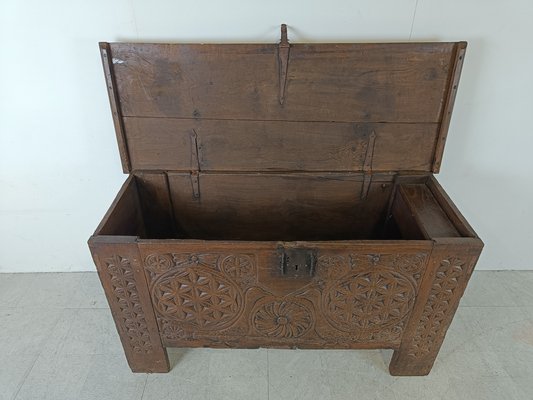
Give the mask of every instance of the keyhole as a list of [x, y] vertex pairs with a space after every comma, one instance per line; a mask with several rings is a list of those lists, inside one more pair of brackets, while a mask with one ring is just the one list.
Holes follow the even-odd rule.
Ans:
[[300, 265], [295, 265], [295, 270], [297, 271], [299, 266]]

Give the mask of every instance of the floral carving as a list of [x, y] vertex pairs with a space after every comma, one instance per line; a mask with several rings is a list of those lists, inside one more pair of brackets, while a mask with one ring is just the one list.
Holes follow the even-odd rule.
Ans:
[[327, 288], [322, 295], [324, 314], [331, 324], [338, 329], [349, 331], [356, 329], [364, 330], [377, 329], [399, 323], [406, 314], [411, 310], [415, 295], [415, 288], [409, 280], [400, 274], [392, 271], [379, 270], [348, 274], [339, 282]]
[[425, 265], [428, 256], [424, 253], [420, 253], [412, 256], [398, 255], [394, 255], [391, 261], [391, 264], [400, 271], [409, 274], [415, 274], [415, 279], [421, 278], [419, 273]]
[[157, 274], [161, 274], [170, 270], [173, 265], [173, 260], [169, 255], [163, 254], [152, 254], [146, 257], [145, 262], [146, 268], [153, 272]]
[[152, 353], [153, 349], [144, 313], [140, 301], [132, 268], [129, 259], [116, 255], [105, 260], [105, 265], [110, 275], [110, 280], [113, 292], [116, 298], [119, 309], [120, 322], [129, 340], [129, 343], [135, 353]]
[[453, 304], [460, 281], [464, 274], [465, 261], [454, 257], [449, 257], [441, 261], [427, 302], [423, 312], [412, 342], [408, 355], [412, 357], [422, 357], [430, 353], [436, 344], [441, 343], [438, 339], [439, 334], [450, 315], [453, 310]]
[[244, 254], [239, 254], [235, 255], [230, 255], [224, 258], [221, 264], [221, 268], [226, 274], [228, 276], [234, 279], [241, 279], [250, 280], [255, 274], [255, 264], [252, 256]]
[[177, 270], [174, 274], [164, 275], [155, 282], [152, 291], [154, 304], [158, 313], [170, 319], [205, 330], [223, 329], [231, 325], [239, 315], [242, 310], [243, 302], [242, 295], [236, 285], [213, 269], [189, 267]]
[[340, 256], [335, 256], [325, 255], [318, 258], [318, 271], [321, 276], [333, 278], [337, 278], [342, 276], [349, 270], [349, 266], [344, 257]]
[[253, 313], [253, 325], [257, 332], [262, 335], [277, 338], [297, 338], [307, 333], [313, 324], [313, 316], [310, 310], [302, 304], [293, 300], [273, 300], [260, 305]]
[[163, 337], [170, 340], [175, 340], [182, 339], [186, 337], [186, 334], [182, 328], [177, 324], [171, 321], [164, 320], [166, 321], [160, 321], [162, 324], [162, 329], [161, 329]]
[[[325, 344], [340, 340], [348, 347], [357, 342], [399, 342], [405, 325], [407, 315], [412, 309], [420, 276], [427, 260], [427, 253], [370, 253], [322, 254], [317, 261], [317, 276], [300, 289], [284, 296], [273, 296], [271, 289], [257, 281], [257, 262], [255, 254], [237, 253], [180, 253], [150, 254], [144, 258], [153, 302], [162, 336], [165, 340], [178, 342], [192, 339], [191, 332], [196, 332], [195, 340], [206, 340], [215, 333], [226, 340], [236, 340], [240, 337], [267, 337], [279, 339], [295, 339], [315, 335], [315, 340]], [[320, 307], [325, 323], [317, 324], [315, 307]], [[308, 335], [315, 327], [317, 332]]]
[[188, 268], [193, 267], [202, 267], [215, 268], [219, 255], [211, 253], [202, 254], [190, 253], [184, 254], [172, 254], [173, 260], [178, 267]]

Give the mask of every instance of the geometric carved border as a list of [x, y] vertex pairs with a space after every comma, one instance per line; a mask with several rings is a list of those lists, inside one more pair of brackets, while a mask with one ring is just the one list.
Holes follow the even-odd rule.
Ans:
[[104, 260], [107, 271], [110, 276], [110, 280], [114, 296], [119, 307], [119, 313], [120, 321], [116, 321], [121, 325], [129, 340], [129, 344], [135, 353], [140, 353], [149, 354], [153, 352], [153, 347], [151, 343], [150, 336], [144, 312], [141, 305], [133, 273], [133, 269], [128, 259], [117, 255], [115, 255]]
[[432, 352], [434, 346], [439, 346], [440, 344], [438, 337], [447, 321], [450, 313], [454, 308], [457, 290], [460, 285], [460, 281], [464, 274], [465, 261], [455, 257], [447, 257], [440, 262], [428, 299], [419, 322], [408, 353], [409, 357], [417, 358], [426, 356]]

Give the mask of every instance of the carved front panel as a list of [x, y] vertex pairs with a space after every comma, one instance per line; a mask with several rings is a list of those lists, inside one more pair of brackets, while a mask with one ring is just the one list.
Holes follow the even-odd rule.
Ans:
[[260, 254], [245, 253], [205, 252], [178, 253], [146, 252], [144, 263], [152, 299], [163, 341], [167, 345], [185, 346], [250, 347], [265, 346], [294, 347], [352, 347], [358, 343], [398, 345], [406, 322], [415, 300], [428, 255], [424, 252], [385, 254], [369, 254], [349, 253], [319, 254], [315, 276], [290, 282], [276, 270], [277, 266], [270, 258]]

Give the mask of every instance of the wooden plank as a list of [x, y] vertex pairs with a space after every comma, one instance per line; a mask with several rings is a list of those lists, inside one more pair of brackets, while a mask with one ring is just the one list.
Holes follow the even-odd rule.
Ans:
[[146, 237], [153, 238], [166, 238], [179, 236], [179, 229], [175, 224], [174, 212], [167, 183], [167, 176], [162, 173], [136, 173], [136, 178], [138, 185], [139, 196], [144, 217], [146, 229]]
[[193, 157], [191, 137], [194, 127], [194, 123], [187, 121], [183, 123], [173, 123], [167, 120], [161, 119], [124, 118], [124, 123], [126, 135], [129, 145], [130, 158], [133, 170], [192, 170]]
[[263, 44], [145, 44], [111, 43], [111, 48], [115, 61], [114, 68], [124, 116], [302, 121], [314, 121], [439, 123], [449, 72], [454, 43], [332, 44], [291, 44], [284, 103], [279, 102], [279, 77], [277, 45]]
[[123, 172], [128, 173], [131, 169], [131, 165], [129, 159], [128, 147], [124, 132], [120, 101], [116, 88], [116, 80], [114, 74], [113, 59], [109, 43], [102, 42], [99, 43], [102, 61], [110, 104], [111, 108], [117, 141], [122, 164]]
[[199, 239], [254, 240], [310, 240], [365, 239], [378, 237], [385, 217], [386, 207], [392, 188], [392, 175], [374, 176], [366, 201], [361, 200], [362, 174], [330, 174], [215, 174], [199, 173], [200, 199], [194, 198], [189, 173], [168, 173], [169, 181], [175, 217], [189, 238]]
[[426, 238], [431, 239], [442, 237], [460, 237], [460, 234], [440, 206], [426, 185], [422, 184], [406, 184], [398, 186], [399, 193], [405, 202]]
[[113, 235], [140, 236], [145, 234], [144, 220], [141, 205], [139, 199], [136, 181], [134, 176], [130, 175], [122, 186], [114, 200], [96, 230], [94, 235]]
[[467, 42], [457, 42], [455, 46], [453, 54], [453, 63], [450, 72], [449, 84], [447, 86], [447, 93], [445, 99], [445, 105], [442, 111], [438, 139], [436, 146], [432, 171], [435, 173], [439, 173], [443, 154], [451, 119], [454, 104], [456, 96], [467, 45]]
[[422, 230], [420, 225], [414, 217], [401, 192], [397, 190], [394, 199], [390, 213], [395, 222], [398, 229], [401, 233], [402, 238], [405, 239], [414, 240], [429, 239]]
[[[406, 170], [415, 171], [430, 171], [433, 151], [437, 135], [437, 124], [415, 124], [361, 123], [357, 124], [321, 122], [254, 121], [141, 118], [126, 117], [125, 125], [133, 170], [159, 170], [186, 171], [198, 169], [197, 162], [201, 171], [362, 171], [371, 133], [375, 132], [376, 136], [371, 168], [373, 172]], [[192, 146], [192, 134], [196, 135], [197, 149]], [[198, 150], [199, 160], [194, 159]]]
[[463, 237], [479, 238], [474, 230], [439, 183], [435, 176], [430, 175], [428, 180], [427, 185], [443, 210]]

